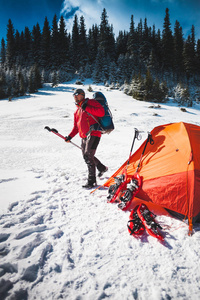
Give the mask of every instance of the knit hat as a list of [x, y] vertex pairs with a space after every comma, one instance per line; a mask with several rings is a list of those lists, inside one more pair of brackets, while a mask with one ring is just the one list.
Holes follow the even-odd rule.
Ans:
[[73, 94], [74, 95], [79, 95], [80, 94], [84, 96], [85, 98], [85, 93], [83, 89], [76, 89]]

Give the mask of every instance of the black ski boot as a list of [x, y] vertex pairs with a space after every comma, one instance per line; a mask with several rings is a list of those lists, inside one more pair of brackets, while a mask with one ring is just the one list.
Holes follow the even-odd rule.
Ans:
[[108, 171], [108, 167], [105, 167], [103, 170], [99, 171], [98, 175], [99, 179], [104, 173]]
[[89, 178], [86, 184], [82, 186], [83, 188], [88, 189], [95, 187], [97, 185], [96, 180], [96, 178], [94, 177], [90, 178]]

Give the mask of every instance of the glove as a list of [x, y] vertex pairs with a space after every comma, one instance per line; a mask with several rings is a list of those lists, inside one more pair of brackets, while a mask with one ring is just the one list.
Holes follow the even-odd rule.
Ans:
[[70, 136], [66, 136], [65, 139], [66, 142], [71, 142], [69, 141], [73, 138]]
[[87, 106], [87, 101], [84, 101], [84, 102], [81, 106], [81, 107], [84, 111]]

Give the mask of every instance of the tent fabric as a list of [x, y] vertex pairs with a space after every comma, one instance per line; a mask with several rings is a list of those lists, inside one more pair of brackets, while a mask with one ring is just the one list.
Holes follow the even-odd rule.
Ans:
[[[149, 142], [144, 153], [140, 167], [138, 171], [143, 181], [142, 188], [136, 197], [145, 201], [151, 202], [186, 216], [189, 218], [195, 218], [200, 212], [200, 126], [182, 122], [163, 125], [154, 128], [151, 132], [154, 143], [152, 146]], [[129, 164], [127, 168], [128, 181], [130, 181], [132, 176], [136, 171], [146, 140], [135, 153], [131, 156]], [[108, 187], [115, 182], [113, 177], [119, 176], [127, 165], [127, 160], [106, 182], [104, 186]]]

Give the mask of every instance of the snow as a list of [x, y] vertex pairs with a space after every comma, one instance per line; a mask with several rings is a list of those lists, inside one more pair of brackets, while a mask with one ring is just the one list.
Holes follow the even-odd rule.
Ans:
[[[140, 238], [135, 238], [129, 235], [127, 225], [130, 213], [119, 210], [116, 204], [107, 203], [107, 190], [101, 188], [92, 194], [87, 190], [83, 190], [82, 185], [87, 180], [87, 169], [79, 149], [44, 129], [45, 125], [56, 129], [65, 136], [71, 131], [75, 107], [72, 95], [73, 89], [78, 87], [73, 81], [53, 88], [48, 84], [36, 94], [8, 101], [0, 101], [0, 116], [1, 120], [0, 135], [0, 209], [0, 299], [77, 299], [89, 300], [109, 298], [113, 300], [124, 299], [154, 300], [173, 299], [189, 299], [198, 300], [200, 296], [199, 248], [200, 238], [200, 225], [194, 226], [195, 234], [189, 238], [187, 224], [171, 217], [164, 211], [156, 216], [163, 229], [166, 242], [160, 242], [146, 233]], [[95, 91], [101, 90], [107, 98], [114, 118], [115, 129], [111, 134], [102, 136], [97, 152], [97, 157], [110, 168], [97, 183], [101, 185], [119, 168], [129, 155], [135, 127], [142, 131], [142, 140], [135, 143], [134, 152], [146, 138], [148, 132], [158, 125], [182, 121], [200, 125], [200, 105], [196, 104], [191, 108], [186, 108], [187, 112], [183, 112], [171, 101], [156, 108], [150, 108], [151, 103], [137, 101], [118, 90], [114, 90], [86, 81], [83, 87], [88, 97], [92, 97], [93, 92], [88, 92], [89, 83]], [[80, 146], [80, 139], [78, 135], [72, 141]]]

